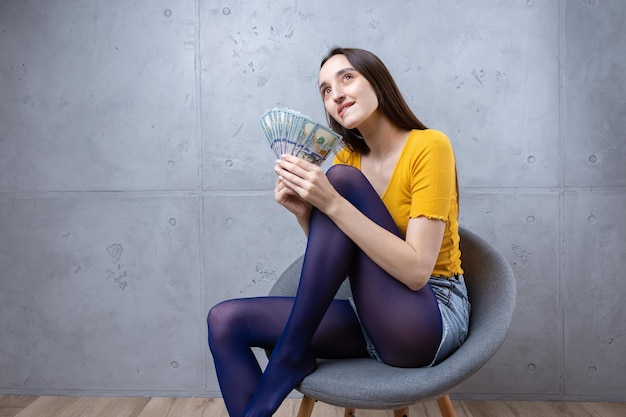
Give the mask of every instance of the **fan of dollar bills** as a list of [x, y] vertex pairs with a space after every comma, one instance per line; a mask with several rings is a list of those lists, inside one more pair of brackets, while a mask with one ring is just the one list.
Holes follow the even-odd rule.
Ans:
[[291, 154], [321, 166], [328, 156], [341, 142], [342, 136], [314, 121], [297, 111], [289, 108], [275, 108], [265, 112], [260, 119], [260, 124], [271, 147], [279, 159], [282, 154]]

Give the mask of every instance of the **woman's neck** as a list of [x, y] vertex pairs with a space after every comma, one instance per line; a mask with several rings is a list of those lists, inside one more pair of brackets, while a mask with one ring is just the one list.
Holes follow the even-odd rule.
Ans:
[[403, 146], [410, 132], [400, 128], [390, 122], [386, 117], [379, 115], [378, 117], [370, 118], [361, 126], [357, 126], [370, 150], [368, 157], [374, 159], [383, 160], [391, 154], [396, 154], [398, 149]]

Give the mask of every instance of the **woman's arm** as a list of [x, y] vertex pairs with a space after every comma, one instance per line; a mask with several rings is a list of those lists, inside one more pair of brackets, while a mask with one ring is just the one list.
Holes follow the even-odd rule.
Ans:
[[437, 259], [443, 237], [445, 222], [421, 217], [409, 219], [405, 241], [369, 219], [335, 190], [326, 177], [321, 168], [295, 157], [286, 156], [277, 162], [276, 169], [281, 185], [329, 216], [346, 235], [351, 239], [378, 265], [412, 290], [418, 290], [428, 282]]
[[372, 221], [341, 196], [338, 201], [329, 205], [325, 212], [338, 226], [351, 239], [378, 265], [388, 273], [403, 283], [412, 290], [419, 290], [428, 282], [434, 268], [441, 247], [445, 226], [445, 221], [421, 217], [409, 219], [405, 241]]

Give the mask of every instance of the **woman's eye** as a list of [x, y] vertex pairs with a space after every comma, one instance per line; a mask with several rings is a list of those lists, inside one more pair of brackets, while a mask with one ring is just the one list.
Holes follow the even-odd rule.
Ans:
[[350, 74], [345, 74], [343, 78], [344, 80], [345, 81], [346, 81], [352, 78], [352, 75]]

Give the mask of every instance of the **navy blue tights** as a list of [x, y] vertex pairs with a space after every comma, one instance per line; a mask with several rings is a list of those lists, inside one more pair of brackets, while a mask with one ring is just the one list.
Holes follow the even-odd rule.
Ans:
[[[428, 285], [418, 291], [413, 291], [389, 275], [368, 258], [325, 214], [313, 208], [303, 267], [296, 297], [263, 297], [228, 300], [213, 307], [208, 316], [209, 343], [224, 401], [231, 417], [270, 417], [290, 392], [305, 376], [314, 371], [316, 357], [332, 358], [363, 357], [368, 355], [358, 320], [348, 301], [332, 299], [344, 279], [349, 274], [353, 295], [362, 322], [384, 363], [400, 367], [419, 367], [429, 365], [436, 353], [442, 333], [441, 319], [434, 293]], [[369, 218], [394, 234], [401, 236], [392, 218], [374, 189], [358, 169], [343, 165], [335, 165], [328, 170], [327, 176], [337, 191]], [[271, 349], [272, 353], [266, 369], [262, 372], [251, 347]]]

